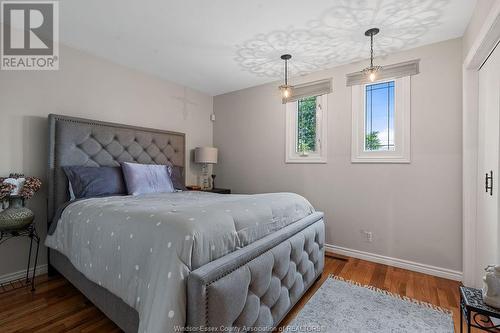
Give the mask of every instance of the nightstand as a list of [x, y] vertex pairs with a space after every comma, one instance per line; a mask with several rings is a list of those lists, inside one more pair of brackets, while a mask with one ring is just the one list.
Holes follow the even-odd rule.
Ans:
[[214, 189], [203, 190], [201, 191], [208, 192], [222, 194], [231, 194], [231, 190], [230, 189], [216, 188], [212, 188]]
[[205, 190], [202, 189], [198, 186], [189, 185], [185, 187], [187, 188], [185, 189], [192, 191], [199, 191], [215, 193], [222, 194], [231, 194], [231, 190], [230, 189], [218, 188], [207, 189]]

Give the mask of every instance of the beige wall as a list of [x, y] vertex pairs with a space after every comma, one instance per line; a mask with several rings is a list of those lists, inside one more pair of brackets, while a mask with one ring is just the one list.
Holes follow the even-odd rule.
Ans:
[[[334, 245], [458, 271], [462, 269], [461, 176], [462, 48], [461, 39], [456, 39], [395, 54], [383, 59], [377, 59], [377, 63], [387, 64], [420, 58], [420, 73], [412, 78], [411, 88], [412, 100], [412, 164], [354, 164], [350, 163], [351, 113], [351, 89], [345, 86], [345, 75], [363, 68], [367, 63], [359, 63], [335, 68], [292, 80], [293, 83], [333, 77], [334, 92], [328, 96], [328, 164], [285, 164], [285, 113], [278, 94], [278, 83], [263, 85], [214, 97], [214, 109], [217, 117], [214, 127], [214, 145], [220, 149], [220, 162], [216, 168], [218, 186], [232, 188], [233, 192], [248, 193], [290, 191], [305, 195], [317, 209], [325, 212], [327, 225], [327, 243]], [[373, 231], [373, 243], [365, 242], [361, 229]]]
[[[213, 108], [213, 97], [164, 81], [63, 46], [60, 51], [60, 70], [48, 72], [36, 71], [0, 71], [0, 175], [6, 175], [10, 172], [19, 172], [40, 177], [45, 180], [47, 160], [47, 114], [55, 113], [121, 123], [178, 131], [186, 133], [187, 148], [191, 149], [197, 146], [211, 144], [213, 127], [210, 118]], [[25, 267], [27, 256], [27, 240], [17, 239], [0, 246], [0, 276], [20, 270]], [[37, 228], [44, 236], [46, 225], [46, 187], [29, 202], [36, 214]], [[187, 176], [188, 183], [197, 183], [198, 166], [189, 166], [188, 159]], [[40, 256], [42, 264], [46, 262], [45, 249]], [[188, 100], [185, 106], [182, 100], [185, 96]]]

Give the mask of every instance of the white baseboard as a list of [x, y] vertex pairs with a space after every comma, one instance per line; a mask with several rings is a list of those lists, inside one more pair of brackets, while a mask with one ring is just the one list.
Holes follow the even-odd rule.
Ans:
[[[23, 270], [19, 271], [5, 274], [0, 276], [0, 283], [3, 283], [11, 281], [22, 278], [26, 276], [26, 270]], [[47, 272], [48, 268], [47, 264], [37, 266], [35, 273], [35, 277], [36, 276], [48, 273]], [[29, 276], [31, 277], [31, 275], [33, 272], [33, 268], [30, 268]]]
[[387, 265], [400, 268], [444, 278], [458, 281], [462, 281], [462, 272], [439, 267], [419, 263], [401, 259], [389, 257], [385, 256], [362, 251], [342, 247], [326, 244], [324, 245], [327, 252], [338, 254]]

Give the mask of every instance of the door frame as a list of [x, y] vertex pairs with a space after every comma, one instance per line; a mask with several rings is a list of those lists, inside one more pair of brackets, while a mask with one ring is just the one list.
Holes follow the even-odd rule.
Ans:
[[463, 281], [465, 285], [477, 287], [474, 280], [475, 261], [477, 249], [476, 245], [477, 195], [478, 181], [477, 177], [478, 167], [478, 138], [479, 130], [478, 126], [479, 104], [479, 70], [493, 50], [500, 39], [500, 1], [497, 1], [493, 6], [463, 63], [463, 107], [462, 116], [463, 138], [462, 146], [463, 158], [462, 164], [463, 168], [463, 190], [462, 203], [463, 209], [462, 213], [463, 223], [462, 229], [463, 251]]

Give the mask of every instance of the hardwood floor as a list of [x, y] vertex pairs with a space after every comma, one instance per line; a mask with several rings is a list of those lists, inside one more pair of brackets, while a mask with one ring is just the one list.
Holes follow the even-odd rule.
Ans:
[[363, 285], [369, 285], [395, 293], [404, 296], [436, 305], [451, 310], [453, 313], [455, 332], [460, 332], [459, 293], [458, 289], [460, 282], [450, 280], [371, 262], [353, 258], [327, 254], [324, 272], [322, 276], [296, 305], [282, 322], [283, 327], [293, 319], [330, 274], [339, 276], [347, 280], [351, 280], [359, 283]]
[[[43, 276], [37, 278], [37, 289], [33, 295], [28, 289], [16, 290], [0, 295], [0, 332], [4, 333], [13, 332], [119, 332], [121, 331], [67, 281], [59, 276], [51, 278]], [[459, 297], [458, 290], [459, 282], [448, 280], [406, 270], [352, 258], [327, 256], [325, 264], [325, 269], [322, 276], [287, 316], [282, 324], [286, 325], [299, 311], [330, 274], [338, 275], [346, 279], [370, 285], [422, 301], [428, 302], [452, 310], [454, 317], [455, 331], [459, 333]]]

